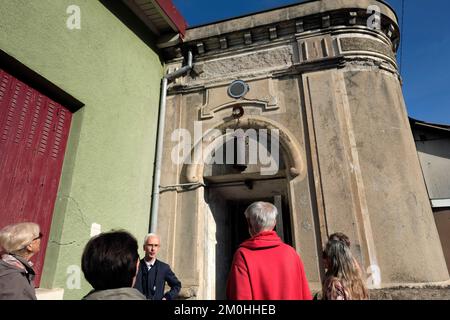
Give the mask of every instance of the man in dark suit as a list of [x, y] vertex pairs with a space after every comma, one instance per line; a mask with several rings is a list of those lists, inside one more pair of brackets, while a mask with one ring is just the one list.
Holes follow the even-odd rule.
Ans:
[[[172, 300], [176, 298], [181, 288], [181, 283], [172, 271], [169, 265], [161, 261], [156, 259], [156, 257], [160, 247], [160, 239], [158, 235], [151, 233], [145, 237], [143, 248], [145, 252], [145, 257], [140, 262], [139, 270], [136, 278], [135, 287], [138, 290], [150, 300]], [[168, 292], [164, 293], [164, 288], [166, 281], [171, 289]]]

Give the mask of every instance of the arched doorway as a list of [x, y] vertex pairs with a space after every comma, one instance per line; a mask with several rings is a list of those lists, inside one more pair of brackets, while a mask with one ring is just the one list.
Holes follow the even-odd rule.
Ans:
[[[226, 283], [233, 256], [240, 243], [249, 237], [244, 211], [253, 201], [265, 201], [273, 203], [278, 209], [279, 213], [276, 230], [280, 237], [287, 243], [292, 245], [293, 238], [292, 215], [289, 181], [294, 178], [292, 173], [301, 172], [301, 168], [295, 167], [292, 163], [293, 154], [288, 154], [289, 150], [286, 146], [286, 141], [274, 140], [271, 131], [267, 140], [261, 139], [259, 130], [267, 130], [267, 126], [241, 126], [238, 128], [244, 130], [244, 142], [240, 145], [237, 138], [227, 134], [228, 140], [224, 135], [215, 140], [219, 142], [205, 149], [210, 155], [206, 163], [202, 166], [201, 171], [205, 186], [204, 198], [206, 205], [205, 242], [205, 264], [206, 268], [205, 283], [206, 297], [213, 299], [225, 299]], [[258, 158], [256, 163], [252, 162], [251, 155], [256, 149], [260, 156], [260, 150], [273, 160], [272, 163], [277, 162], [277, 169], [268, 174], [261, 168], [269, 163]], [[256, 136], [249, 133], [249, 129], [256, 130]], [[272, 153], [277, 149], [278, 155]], [[280, 146], [273, 146], [277, 142]]]

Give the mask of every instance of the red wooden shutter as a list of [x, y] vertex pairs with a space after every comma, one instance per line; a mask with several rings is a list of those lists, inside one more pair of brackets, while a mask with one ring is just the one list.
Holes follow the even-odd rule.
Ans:
[[0, 68], [0, 228], [12, 223], [29, 221], [38, 223], [44, 236], [41, 242], [41, 252], [34, 256], [32, 260], [35, 264], [36, 278], [36, 285], [39, 285], [52, 219], [52, 215], [56, 198], [71, 121], [72, 114], [68, 110], [4, 71]]

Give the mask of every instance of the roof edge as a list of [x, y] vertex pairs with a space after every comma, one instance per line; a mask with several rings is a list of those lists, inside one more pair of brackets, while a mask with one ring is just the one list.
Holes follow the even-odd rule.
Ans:
[[168, 21], [172, 28], [178, 31], [183, 39], [185, 35], [187, 27], [187, 23], [184, 18], [175, 6], [172, 1], [173, 0], [153, 0], [159, 7], [170, 21]]
[[450, 131], [450, 125], [448, 125], [433, 123], [415, 119], [416, 118], [409, 117], [409, 122], [410, 120], [411, 125], [417, 125], [433, 129], [446, 131]]
[[[273, 22], [272, 20], [289, 19], [296, 19], [305, 16], [343, 9], [362, 9], [366, 10], [370, 5], [377, 5], [380, 9], [381, 13], [391, 19], [394, 23], [398, 25], [398, 18], [392, 7], [380, 0], [310, 0], [307, 1], [271, 9], [242, 16], [232, 18], [198, 26], [192, 28], [188, 28], [186, 34], [186, 41], [193, 41], [217, 35], [217, 30], [222, 30], [222, 33], [228, 33], [244, 29], [248, 29]], [[230, 21], [234, 21], [237, 23], [229, 24], [226, 23]]]

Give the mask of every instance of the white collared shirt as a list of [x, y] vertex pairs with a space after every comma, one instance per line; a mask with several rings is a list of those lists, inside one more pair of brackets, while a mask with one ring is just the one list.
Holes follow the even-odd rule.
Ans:
[[156, 260], [157, 259], [153, 259], [150, 261], [148, 261], [144, 259], [144, 261], [146, 265], [148, 270], [149, 270], [153, 267]]

